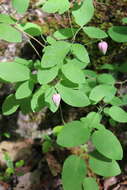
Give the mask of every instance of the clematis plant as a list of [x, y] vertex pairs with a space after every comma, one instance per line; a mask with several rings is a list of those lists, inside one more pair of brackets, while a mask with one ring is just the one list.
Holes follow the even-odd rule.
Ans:
[[[110, 37], [113, 39], [121, 41], [126, 40], [125, 33], [127, 30], [125, 26], [119, 29], [112, 27], [108, 30], [108, 33], [98, 27], [90, 26], [86, 25], [90, 22], [94, 15], [94, 4], [93, 0], [82, 0], [79, 5], [76, 0], [71, 4], [69, 0], [45, 0], [42, 4], [42, 8], [46, 13], [61, 14], [68, 13], [71, 27], [61, 28], [51, 34], [51, 36], [47, 36], [45, 45], [40, 42], [43, 54], [40, 60], [27, 60], [19, 58], [16, 58], [11, 62], [0, 63], [0, 76], [1, 82], [7, 82], [13, 84], [13, 91], [5, 99], [2, 106], [2, 113], [5, 115], [11, 115], [19, 109], [25, 114], [32, 112], [40, 112], [44, 107], [48, 107], [52, 112], [56, 112], [59, 108], [60, 102], [61, 100], [70, 106], [77, 108], [77, 112], [80, 107], [84, 108], [84, 116], [78, 120], [66, 123], [61, 121], [62, 127], [57, 135], [56, 143], [61, 147], [66, 148], [73, 148], [79, 146], [80, 148], [89, 141], [93, 144], [94, 150], [91, 152], [86, 150], [80, 155], [72, 155], [67, 158], [63, 164], [62, 177], [62, 181], [64, 190], [81, 190], [94, 189], [98, 190], [99, 188], [95, 178], [92, 178], [88, 168], [94, 173], [103, 177], [107, 177], [119, 175], [121, 171], [117, 161], [123, 159], [123, 152], [121, 144], [115, 135], [109, 130], [109, 126], [106, 126], [107, 123], [127, 123], [127, 112], [121, 107], [126, 105], [126, 97], [118, 97], [119, 91], [118, 87], [115, 86], [117, 80], [116, 76], [109, 72], [103, 73], [92, 70], [92, 64], [91, 53], [88, 52], [88, 47], [78, 41], [77, 36], [81, 31], [84, 39], [87, 34], [89, 41], [88, 45], [93, 41], [103, 40], [97, 44], [99, 49], [105, 56], [108, 48], [108, 43], [103, 39]], [[35, 24], [27, 22], [22, 25], [20, 20], [16, 20], [9, 15], [0, 14], [0, 39], [10, 42], [22, 42], [22, 35], [26, 35], [28, 37], [32, 37], [37, 42], [36, 36], [39, 36], [43, 34], [41, 27]], [[18, 13], [23, 14], [29, 7], [29, 0], [24, 0], [19, 5], [19, 0], [12, 0], [12, 5]], [[102, 122], [106, 117], [109, 122]], [[38, 53], [36, 49], [34, 47], [35, 53]], [[116, 71], [119, 72], [120, 68]], [[94, 108], [94, 111], [90, 111]]]

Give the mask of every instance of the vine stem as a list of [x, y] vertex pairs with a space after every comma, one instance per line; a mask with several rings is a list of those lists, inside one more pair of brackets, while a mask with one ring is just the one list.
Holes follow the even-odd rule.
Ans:
[[124, 85], [122, 84], [127, 83], [127, 79], [123, 81], [119, 81], [114, 84], [117, 84]]
[[60, 107], [59, 111], [60, 109], [60, 113], [61, 119], [63, 124], [65, 125], [65, 121], [64, 120], [62, 110], [61, 105], [60, 103], [59, 109]]
[[81, 26], [76, 32], [73, 37], [72, 42], [73, 43], [74, 43], [77, 35], [83, 27]]
[[47, 43], [47, 39], [46, 41], [44, 37], [41, 33], [41, 37], [45, 43], [46, 45]]
[[[16, 29], [28, 37], [34, 40], [35, 41], [43, 47], [45, 47], [45, 45], [44, 45], [38, 40], [31, 35], [25, 32], [19, 28], [17, 23], [15, 23], [14, 26]], [[10, 15], [13, 19], [18, 20], [12, 15], [14, 14], [10, 14]], [[5, 7], [3, 5], [2, 8], [6, 11]]]
[[43, 47], [45, 47], [45, 45], [44, 45], [38, 40], [31, 35], [25, 32], [21, 29], [19, 28], [17, 24], [15, 24], [15, 28], [28, 37], [32, 39], [42, 46]]
[[39, 57], [41, 60], [41, 57], [39, 53], [32, 43], [31, 42], [30, 40], [28, 41], [31, 46]]

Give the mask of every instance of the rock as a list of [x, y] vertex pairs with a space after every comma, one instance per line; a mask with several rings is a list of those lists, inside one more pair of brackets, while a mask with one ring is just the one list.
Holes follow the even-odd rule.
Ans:
[[31, 172], [27, 173], [24, 175], [19, 177], [19, 182], [15, 188], [13, 189], [16, 190], [30, 190], [31, 183], [30, 179], [31, 173], [29, 173]]
[[104, 190], [108, 190], [111, 186], [117, 183], [117, 178], [115, 177], [111, 177], [106, 179], [105, 178], [104, 185]]
[[19, 181], [17, 185], [14, 189], [15, 190], [35, 190], [39, 188], [36, 188], [40, 182], [40, 172], [37, 170], [33, 171], [35, 172], [29, 172], [24, 175], [19, 177]]
[[33, 142], [31, 140], [27, 139], [25, 140], [14, 142], [8, 141], [4, 141], [0, 143], [0, 165], [4, 167], [5, 165], [6, 167], [6, 161], [4, 159], [4, 153], [7, 152], [13, 162], [19, 160], [28, 160], [28, 159], [32, 153], [32, 144]]
[[0, 190], [5, 190], [5, 189], [1, 184], [0, 186]]

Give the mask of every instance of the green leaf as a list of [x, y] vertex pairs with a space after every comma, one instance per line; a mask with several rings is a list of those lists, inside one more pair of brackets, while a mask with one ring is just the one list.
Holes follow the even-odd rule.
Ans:
[[22, 83], [18, 88], [16, 91], [15, 95], [16, 99], [21, 99], [29, 97], [32, 93], [34, 86], [33, 82], [31, 81], [27, 81], [23, 83]]
[[78, 25], [82, 26], [88, 23], [92, 18], [94, 14], [94, 11], [93, 0], [85, 0], [81, 5], [77, 5], [76, 3], [76, 5], [72, 11], [72, 13], [75, 19], [75, 21]]
[[63, 65], [62, 70], [62, 71], [66, 78], [74, 83], [85, 83], [85, 76], [82, 70], [77, 66], [75, 65], [74, 67], [73, 63], [69, 63], [69, 61], [67, 64]]
[[109, 120], [109, 124], [114, 127], [117, 126], [116, 120], [115, 122], [111, 117]]
[[[67, 63], [73, 64], [73, 67], [78, 67], [80, 69], [84, 69], [88, 64], [84, 62], [82, 62], [76, 58], [72, 59], [66, 59]], [[84, 73], [84, 70], [83, 71]]]
[[42, 149], [43, 153], [45, 153], [50, 152], [53, 146], [51, 142], [49, 141], [44, 141], [42, 145]]
[[100, 68], [101, 70], [105, 69], [113, 71], [115, 69], [114, 65], [108, 64], [103, 64]]
[[6, 132], [1, 134], [3, 135], [1, 136], [3, 136], [9, 139], [11, 136], [11, 134]]
[[91, 78], [93, 78], [95, 80], [97, 76], [97, 73], [95, 71], [87, 69], [86, 70], [85, 68], [84, 73], [86, 76], [86, 77]]
[[127, 24], [127, 17], [124, 17], [122, 20], [123, 23], [126, 24]]
[[90, 105], [90, 102], [88, 98], [82, 90], [77, 90], [66, 87], [64, 85], [60, 84], [59, 83], [56, 87], [61, 96], [61, 97], [65, 103], [66, 103], [72, 106], [78, 107], [82, 107]]
[[10, 168], [8, 167], [5, 171], [7, 176], [9, 177], [13, 174], [15, 173], [14, 168]]
[[[86, 78], [86, 83], [89, 87], [91, 92], [93, 89], [94, 88], [95, 88], [97, 84], [96, 79], [97, 78], [91, 77], [89, 79], [89, 76], [87, 80]], [[87, 76], [86, 75], [86, 77], [87, 77]]]
[[15, 23], [14, 19], [10, 18], [12, 17], [6, 14], [0, 14], [0, 23], [11, 24], [15, 24]]
[[[90, 168], [97, 174], [105, 177], [110, 177], [118, 175], [122, 172], [121, 171], [119, 167], [119, 166], [115, 160], [111, 160], [98, 153], [97, 151], [93, 151], [95, 152], [91, 153], [91, 157], [89, 161]], [[117, 148], [116, 146], [115, 150]]]
[[65, 161], [63, 166], [62, 175], [62, 181], [64, 189], [65, 190], [82, 190], [82, 186], [83, 180], [86, 175], [87, 171], [85, 163], [83, 159], [75, 155], [72, 155], [68, 157]]
[[124, 105], [124, 102], [122, 101], [123, 100], [118, 97], [114, 97], [109, 103], [114, 106], [120, 106]]
[[65, 77], [64, 76], [63, 74], [61, 84], [66, 87], [74, 89], [79, 89], [79, 84], [74, 83], [69, 80]]
[[52, 131], [53, 131], [53, 135], [57, 136], [61, 131], [64, 127], [63, 125], [61, 126], [55, 126]]
[[86, 49], [83, 45], [79, 44], [73, 44], [71, 48], [72, 54], [73, 54], [81, 61], [87, 63], [91, 62], [90, 61], [88, 53]]
[[31, 105], [31, 95], [30, 97], [23, 99], [20, 101], [20, 108], [23, 114], [27, 114], [32, 112]]
[[41, 110], [45, 105], [44, 96], [44, 94], [47, 88], [49, 88], [48, 85], [44, 85], [40, 87], [33, 95], [31, 102], [31, 108], [33, 112], [37, 112]]
[[109, 28], [108, 33], [111, 38], [115, 41], [118, 42], [127, 42], [127, 26], [111, 26], [113, 27]]
[[96, 190], [100, 190], [99, 189], [98, 185], [95, 179], [91, 177], [87, 177], [84, 179], [83, 186], [84, 190], [94, 190], [92, 189]]
[[103, 110], [104, 114], [107, 116], [109, 116], [109, 107], [105, 107]]
[[120, 64], [120, 66], [116, 67], [116, 70], [123, 73], [127, 73], [127, 62], [122, 63], [124, 64]]
[[8, 168], [14, 169], [14, 167], [13, 162], [11, 158], [7, 152], [4, 152], [4, 159], [6, 162]]
[[59, 0], [47, 0], [42, 8], [43, 10], [44, 11], [50, 13], [54, 13], [58, 12], [59, 14], [63, 14], [65, 12], [70, 8], [70, 4], [68, 0], [61, 0], [63, 1]]
[[33, 36], [38, 36], [42, 34], [42, 30], [40, 26], [34, 23], [28, 22], [24, 25], [19, 25], [19, 30], [21, 28], [23, 31]]
[[31, 67], [33, 64], [32, 60], [28, 60], [18, 57], [17, 56], [14, 60], [14, 62], [24, 65], [28, 67]]
[[15, 167], [16, 165], [16, 168], [22, 167], [25, 163], [24, 160], [19, 160], [21, 161], [16, 162]]
[[54, 42], [51, 46], [47, 46], [44, 51], [45, 51], [45, 52], [42, 58], [41, 63], [42, 67], [45, 68], [52, 67], [56, 65], [60, 65], [64, 62], [63, 61], [70, 49], [70, 45], [71, 46], [69, 43], [62, 41], [56, 41], [58, 42]]
[[53, 37], [49, 36], [48, 36], [46, 40], [48, 43], [52, 45], [52, 44], [56, 42], [56, 41]]
[[0, 63], [0, 78], [1, 78], [6, 81], [13, 83], [14, 82], [18, 82], [28, 80], [30, 77], [30, 70], [25, 66], [17, 63], [11, 62], [4, 62]]
[[3, 40], [10, 42], [21, 42], [22, 40], [22, 34], [17, 30], [13, 27], [7, 24], [2, 23], [1, 25], [0, 23], [0, 39]]
[[57, 76], [58, 72], [58, 67], [56, 66], [54, 67], [53, 67], [49, 69], [45, 69], [39, 70], [37, 75], [38, 81], [40, 84], [45, 84], [50, 82]]
[[95, 38], [100, 39], [107, 38], [108, 36], [104, 31], [96, 27], [87, 26], [89, 27], [84, 27], [83, 30], [85, 33], [86, 34], [91, 38]]
[[125, 123], [127, 122], [127, 113], [121, 108], [117, 106], [112, 106], [109, 110], [109, 114], [112, 119], [118, 122]]
[[104, 85], [99, 85], [92, 89], [91, 93], [90, 94], [89, 98], [97, 103], [98, 102], [102, 100], [104, 97], [104, 101], [107, 102], [111, 100], [115, 95], [116, 91], [116, 88], [114, 86], [103, 84]]
[[113, 76], [110, 74], [105, 73], [103, 74], [98, 75], [97, 79], [99, 83], [105, 84], [109, 84], [114, 85], [115, 84], [115, 80]]
[[87, 127], [90, 129], [97, 128], [98, 125], [100, 125], [101, 115], [98, 113], [94, 112], [90, 112], [86, 117], [82, 117], [81, 119], [81, 123], [82, 121], [86, 128]]
[[98, 151], [99, 152], [106, 157], [112, 159], [117, 160], [121, 160], [123, 156], [123, 151], [120, 143], [117, 138], [111, 131], [107, 130], [97, 130], [99, 131], [95, 131], [92, 135], [92, 141], [94, 145]]
[[54, 87], [47, 89], [45, 93], [45, 100], [46, 104], [48, 107], [53, 113], [57, 111], [59, 107], [60, 106], [58, 106], [54, 103], [52, 99], [54, 93], [55, 95], [57, 93], [55, 89], [54, 88]]
[[20, 0], [12, 0], [12, 4], [13, 8], [17, 10], [18, 13], [23, 14], [27, 11], [29, 4], [30, 0], [22, 0], [24, 1]]
[[74, 36], [77, 30], [78, 29], [72, 28], [63, 28], [65, 29], [60, 29], [56, 31], [53, 35], [57, 40], [64, 40], [70, 38]]
[[123, 105], [127, 105], [127, 94], [123, 95], [122, 99]]
[[2, 109], [3, 115], [9, 115], [13, 113], [18, 109], [19, 105], [19, 101], [15, 99], [15, 98], [14, 94], [10, 94], [10, 95], [6, 97], [2, 106]]
[[58, 135], [57, 140], [57, 144], [61, 145], [59, 146], [67, 147], [71, 147], [78, 146], [87, 142], [90, 136], [90, 132], [88, 128], [84, 127], [83, 123], [82, 123], [79, 121], [73, 121], [71, 122], [67, 124], [66, 123], [64, 127]]

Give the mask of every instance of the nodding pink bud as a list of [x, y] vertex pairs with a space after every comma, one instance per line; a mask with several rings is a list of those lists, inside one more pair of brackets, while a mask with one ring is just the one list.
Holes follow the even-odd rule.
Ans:
[[108, 46], [107, 42], [103, 41], [102, 41], [98, 43], [98, 47], [101, 52], [105, 55], [107, 51]]
[[53, 94], [52, 99], [55, 105], [58, 107], [60, 103], [61, 98], [60, 94], [56, 93], [58, 94]]

